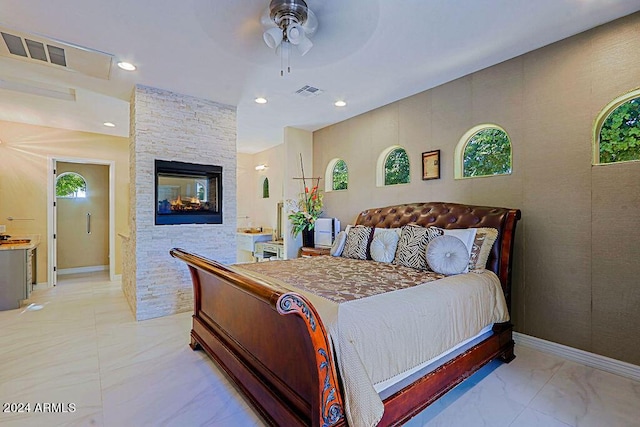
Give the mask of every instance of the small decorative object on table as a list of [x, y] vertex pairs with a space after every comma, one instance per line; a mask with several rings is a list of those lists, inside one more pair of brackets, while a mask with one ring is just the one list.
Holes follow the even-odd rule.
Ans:
[[[301, 154], [300, 158], [302, 173], [302, 178], [294, 178], [303, 180], [303, 187], [304, 191], [296, 205], [291, 211], [288, 217], [292, 224], [292, 236], [295, 237], [302, 232], [303, 244], [304, 247], [314, 247], [314, 234], [315, 222], [322, 213], [322, 200], [323, 196], [319, 189], [319, 182], [320, 178], [306, 178], [304, 175], [304, 169]], [[307, 186], [307, 180], [310, 180], [313, 185], [311, 189]]]

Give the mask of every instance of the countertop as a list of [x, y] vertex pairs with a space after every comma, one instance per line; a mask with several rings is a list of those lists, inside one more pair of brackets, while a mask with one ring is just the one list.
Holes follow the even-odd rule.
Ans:
[[29, 239], [30, 241], [29, 243], [17, 244], [0, 244], [0, 251], [9, 250], [28, 250], [36, 248], [40, 243], [40, 235], [30, 235], [14, 236], [12, 235], [8, 240], [20, 240]]

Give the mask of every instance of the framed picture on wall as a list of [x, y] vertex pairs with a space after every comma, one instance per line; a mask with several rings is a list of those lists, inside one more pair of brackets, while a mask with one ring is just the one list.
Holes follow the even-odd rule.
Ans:
[[422, 180], [440, 179], [440, 150], [432, 150], [434, 151], [422, 152]]

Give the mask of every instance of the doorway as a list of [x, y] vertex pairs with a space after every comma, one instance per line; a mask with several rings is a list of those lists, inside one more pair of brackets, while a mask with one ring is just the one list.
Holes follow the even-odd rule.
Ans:
[[50, 176], [50, 194], [51, 198], [49, 220], [49, 286], [56, 286], [58, 275], [69, 274], [103, 274], [107, 272], [112, 281], [114, 277], [114, 217], [113, 162], [87, 159], [51, 159], [52, 172]]

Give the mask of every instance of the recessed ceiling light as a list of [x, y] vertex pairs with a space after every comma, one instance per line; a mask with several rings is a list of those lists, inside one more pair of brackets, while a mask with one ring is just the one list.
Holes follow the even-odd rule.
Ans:
[[259, 97], [255, 99], [255, 102], [259, 104], [266, 104], [268, 102], [266, 98], [260, 97]]
[[128, 62], [127, 62], [122, 61], [117, 63], [118, 67], [119, 67], [124, 70], [128, 71], [132, 71], [136, 70], [136, 66]]
[[116, 125], [114, 123], [110, 122], [104, 122], [103, 125], [107, 127], [115, 127]]
[[345, 101], [341, 100], [337, 101], [333, 104], [337, 107], [343, 107], [347, 105], [347, 103]]

